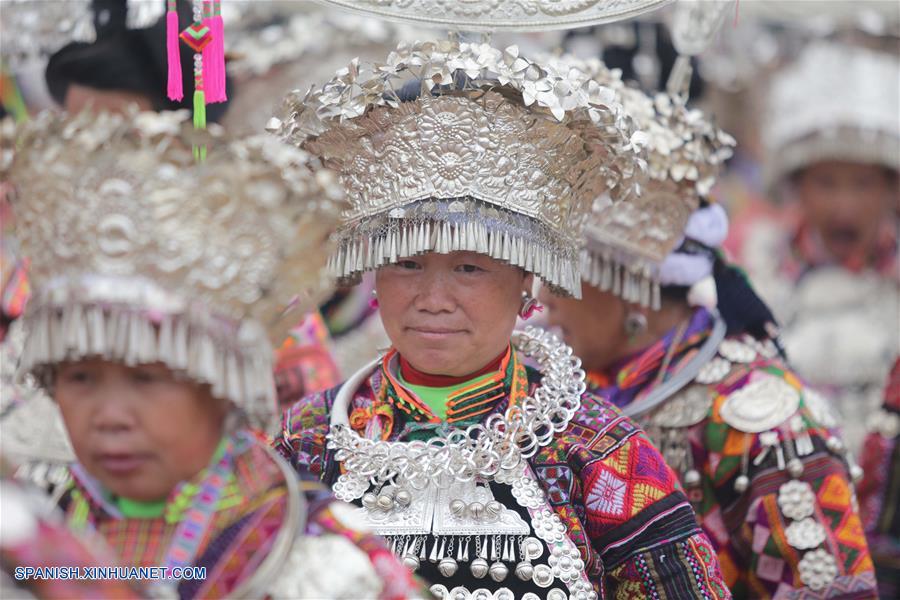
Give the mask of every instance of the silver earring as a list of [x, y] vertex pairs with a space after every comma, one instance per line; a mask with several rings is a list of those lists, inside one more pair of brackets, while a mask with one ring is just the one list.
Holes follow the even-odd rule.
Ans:
[[642, 313], [638, 311], [630, 311], [626, 316], [624, 322], [624, 329], [629, 338], [633, 338], [647, 330], [648, 324], [647, 317]]
[[527, 320], [532, 316], [535, 311], [539, 312], [543, 312], [543, 307], [536, 298], [532, 297], [527, 291], [522, 291], [522, 304], [519, 311], [519, 315], [523, 320]]

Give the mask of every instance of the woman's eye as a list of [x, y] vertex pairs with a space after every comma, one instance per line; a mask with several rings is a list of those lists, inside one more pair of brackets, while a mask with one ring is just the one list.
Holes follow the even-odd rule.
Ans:
[[396, 266], [402, 269], [408, 269], [412, 270], [420, 268], [417, 262], [409, 260], [399, 261]]
[[157, 382], [162, 380], [165, 378], [163, 376], [157, 373], [150, 371], [137, 370], [133, 372], [132, 377], [135, 382], [144, 384]]
[[474, 273], [483, 271], [483, 269], [476, 265], [468, 264], [464, 264], [457, 267], [458, 271], [466, 273]]
[[91, 382], [93, 379], [93, 375], [90, 371], [84, 370], [69, 370], [64, 372], [61, 378], [64, 382], [72, 384], [83, 384]]

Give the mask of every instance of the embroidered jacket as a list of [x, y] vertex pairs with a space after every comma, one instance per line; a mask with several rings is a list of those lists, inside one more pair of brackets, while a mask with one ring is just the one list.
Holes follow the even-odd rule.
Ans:
[[[179, 598], [260, 597], [354, 597], [404, 598], [418, 595], [418, 585], [377, 537], [361, 533], [349, 525], [346, 518], [348, 506], [333, 500], [326, 488], [316, 481], [299, 480], [277, 455], [256, 440], [235, 456], [210, 524], [203, 535], [192, 566], [206, 568], [206, 579], [185, 579], [175, 582]], [[188, 492], [169, 499], [163, 516], [156, 518], [122, 518], [90, 477], [75, 466], [72, 481], [59, 502], [72, 528], [90, 528], [99, 533], [123, 566], [161, 567], [186, 518], [187, 512], [204, 473], [182, 488]]]
[[[0, 598], [37, 598], [52, 599], [89, 598], [97, 600], [143, 598], [148, 597], [137, 581], [130, 580], [89, 578], [84, 576], [92, 569], [109, 564], [102, 544], [93, 544], [97, 540], [83, 539], [72, 532], [52, 512], [44, 510], [47, 504], [44, 496], [4, 476], [0, 481], [0, 494], [3, 518], [6, 522], [0, 540]], [[69, 576], [77, 573], [79, 577]]]
[[[681, 479], [703, 527], [716, 550], [726, 582], [736, 598], [875, 598], [876, 586], [872, 563], [858, 512], [844, 447], [835, 429], [838, 424], [824, 398], [807, 388], [785, 364], [773, 342], [745, 336], [726, 338], [719, 345], [717, 355], [702, 368], [693, 382], [647, 413], [636, 416]], [[614, 397], [617, 391], [614, 387], [593, 387], [596, 393]], [[685, 365], [674, 363], [670, 371], [676, 373]], [[627, 402], [636, 402], [643, 397], [640, 393]], [[632, 364], [638, 364], [643, 357], [632, 358]]]
[[884, 404], [870, 422], [870, 431], [865, 440], [861, 461], [864, 474], [858, 489], [860, 509], [878, 577], [881, 598], [896, 598], [900, 593], [900, 516], [897, 511], [900, 506], [900, 358], [895, 363], [886, 388]]
[[[540, 520], [558, 519], [578, 550], [594, 592], [604, 598], [729, 598], [711, 545], [698, 526], [688, 502], [676, 478], [641, 429], [598, 396], [587, 393], [582, 397], [582, 408], [565, 430], [528, 462], [549, 507]], [[340, 466], [326, 446], [329, 420], [337, 389], [303, 398], [285, 414], [281, 439], [276, 441], [277, 448], [298, 470], [309, 470], [331, 485], [340, 473]], [[350, 425], [363, 435], [375, 417], [388, 424], [384, 438], [392, 440], [407, 440], [424, 426], [409, 419], [391, 403], [384, 403], [383, 387], [386, 383], [379, 368], [352, 394]], [[528, 368], [527, 385], [532, 389], [540, 382], [540, 373]], [[506, 409], [509, 391], [505, 397], [495, 401], [492, 413]], [[490, 594], [491, 580], [481, 580], [480, 585]], [[511, 577], [494, 587], [510, 586]]]

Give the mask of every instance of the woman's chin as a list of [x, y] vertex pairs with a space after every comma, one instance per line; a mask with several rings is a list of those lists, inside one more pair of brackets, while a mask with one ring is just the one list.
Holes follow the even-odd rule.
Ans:
[[454, 376], [457, 365], [463, 363], [457, 352], [442, 350], [431, 348], [421, 348], [417, 350], [412, 350], [412, 354], [409, 355], [401, 353], [406, 360], [418, 371], [431, 375], [447, 375]]

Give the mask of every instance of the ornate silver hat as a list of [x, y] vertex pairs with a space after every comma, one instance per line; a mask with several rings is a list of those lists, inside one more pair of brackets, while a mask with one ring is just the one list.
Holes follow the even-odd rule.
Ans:
[[22, 318], [28, 333], [20, 360], [20, 371], [30, 372], [48, 386], [56, 363], [94, 355], [130, 364], [161, 362], [192, 379], [210, 385], [214, 396], [230, 400], [258, 423], [265, 423], [275, 409], [270, 338], [279, 342], [291, 321], [287, 308], [304, 309], [326, 294], [324, 267], [330, 247], [328, 238], [340, 215], [342, 193], [333, 173], [308, 169], [306, 153], [266, 136], [237, 140], [217, 139], [207, 161], [197, 164], [192, 157], [192, 144], [215, 134], [191, 131], [186, 112], [83, 115], [62, 118], [46, 113], [21, 128], [10, 176], [16, 187], [17, 234], [30, 267], [34, 293]]
[[550, 60], [562, 66], [575, 66], [601, 85], [612, 89], [643, 136], [640, 142], [646, 151], [649, 179], [639, 194], [623, 200], [606, 194], [597, 198], [585, 229], [586, 248], [583, 254], [583, 278], [593, 286], [611, 291], [627, 301], [659, 307], [659, 266], [681, 241], [688, 220], [703, 198], [707, 198], [724, 163], [731, 155], [736, 140], [716, 127], [701, 111], [689, 108], [678, 98], [662, 93], [651, 96], [623, 82], [619, 71], [609, 69], [598, 59], [583, 61], [568, 56]]
[[[336, 277], [352, 282], [363, 272], [418, 253], [466, 250], [482, 253], [535, 273], [554, 289], [576, 295], [580, 293], [579, 249], [583, 222], [595, 197], [606, 191], [624, 197], [634, 188], [641, 164], [629, 120], [625, 118], [611, 90], [587, 78], [558, 74], [520, 56], [515, 46], [502, 51], [487, 45], [447, 41], [400, 45], [383, 64], [361, 65], [355, 61], [319, 90], [288, 95], [284, 120], [273, 119], [269, 127], [283, 138], [321, 157], [325, 165], [339, 172], [351, 203], [338, 234], [339, 247], [331, 262]], [[415, 85], [415, 98], [402, 98], [401, 91]]]
[[786, 68], [773, 79], [769, 94], [766, 120], [762, 134], [768, 157], [766, 179], [770, 185], [775, 185], [798, 169], [822, 160], [840, 160], [881, 165], [896, 170], [900, 167], [900, 61], [896, 55], [832, 42], [817, 42], [807, 47], [795, 63]]
[[321, 0], [326, 3], [381, 18], [447, 28], [457, 28], [468, 31], [535, 31], [582, 27], [629, 19], [669, 4], [673, 0]]

